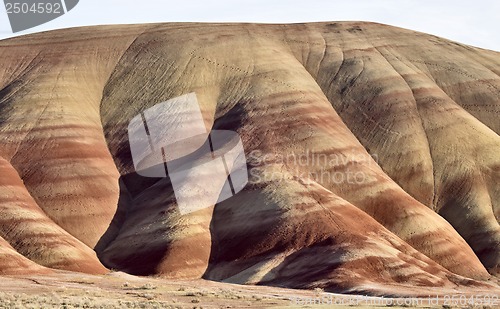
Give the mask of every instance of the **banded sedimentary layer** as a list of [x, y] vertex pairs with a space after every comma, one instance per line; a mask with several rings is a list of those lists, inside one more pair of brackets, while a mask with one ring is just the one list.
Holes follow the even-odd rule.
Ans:
[[[491, 276], [498, 276], [500, 256], [500, 121], [500, 54], [421, 33], [374, 23], [341, 22], [285, 25], [224, 24], [157, 24], [74, 28], [31, 35], [0, 41], [0, 241], [0, 272], [16, 274], [24, 268], [34, 272], [52, 268], [95, 273], [106, 273], [106, 267], [141, 275], [159, 274], [171, 278], [199, 277], [228, 282], [307, 288], [321, 287], [331, 291], [380, 291], [380, 286], [484, 287]], [[126, 127], [133, 117], [158, 103], [192, 92], [196, 93], [207, 130], [235, 130], [241, 138], [248, 160], [249, 184], [237, 195], [212, 207], [184, 215], [179, 212], [169, 178], [145, 178], [134, 173]], [[19, 260], [14, 268], [8, 254]]]

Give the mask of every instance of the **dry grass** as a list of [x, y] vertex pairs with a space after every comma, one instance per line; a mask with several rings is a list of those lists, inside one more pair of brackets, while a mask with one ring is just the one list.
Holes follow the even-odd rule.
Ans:
[[[156, 278], [137, 277], [118, 272], [103, 276], [97, 276], [65, 272], [61, 272], [56, 275], [15, 277], [0, 277], [0, 308], [129, 308], [288, 308], [331, 308], [331, 305], [312, 305], [302, 306], [292, 304], [290, 298], [301, 297], [316, 297], [331, 295], [348, 299], [350, 295], [327, 294], [320, 288], [310, 291], [286, 289], [262, 286], [248, 286], [215, 282], [203, 280], [168, 280]], [[368, 308], [361, 306], [342, 306], [346, 308]], [[436, 308], [442, 308], [440, 303]], [[398, 308], [396, 305], [390, 308]]]

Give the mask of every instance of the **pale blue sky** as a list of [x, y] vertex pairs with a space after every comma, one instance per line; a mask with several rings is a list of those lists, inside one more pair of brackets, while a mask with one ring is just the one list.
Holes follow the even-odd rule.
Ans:
[[[455, 1], [441, 0], [340, 0], [246, 0], [240, 1], [232, 0], [175, 0], [80, 0], [79, 4], [64, 16], [45, 24], [16, 34], [19, 35], [53, 29], [87, 25], [185, 21], [290, 23], [295, 22], [357, 20], [374, 21], [429, 33], [464, 43], [484, 48], [500, 51], [500, 1], [496, 0]], [[13, 37], [7, 16], [4, 8], [0, 8], [0, 38]]]

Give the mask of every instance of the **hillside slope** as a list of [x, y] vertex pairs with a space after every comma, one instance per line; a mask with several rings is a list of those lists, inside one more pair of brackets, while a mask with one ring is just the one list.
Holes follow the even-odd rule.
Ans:
[[[342, 22], [286, 25], [230, 24], [156, 24], [75, 28], [18, 37], [0, 42], [0, 230], [1, 250], [17, 257], [22, 264], [37, 271], [36, 265], [81, 272], [105, 273], [106, 267], [141, 275], [159, 274], [172, 278], [203, 278], [236, 283], [263, 284], [299, 288], [321, 287], [331, 291], [381, 291], [376, 286], [481, 287], [500, 271], [500, 54], [452, 42], [438, 37], [374, 23]], [[240, 135], [248, 161], [249, 183], [239, 194], [213, 207], [183, 215], [179, 212], [169, 178], [145, 178], [134, 172], [126, 128], [133, 117], [156, 104], [194, 91], [197, 97], [207, 130], [232, 130]], [[18, 273], [1, 255], [0, 272]]]

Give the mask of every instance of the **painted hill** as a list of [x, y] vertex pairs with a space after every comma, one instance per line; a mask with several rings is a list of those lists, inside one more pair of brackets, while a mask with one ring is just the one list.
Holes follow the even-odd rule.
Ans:
[[[47, 32], [0, 41], [0, 274], [46, 271], [50, 268], [101, 274], [112, 268], [140, 275], [159, 274], [169, 278], [203, 278], [228, 282], [304, 288], [322, 287], [327, 291], [389, 293], [384, 287], [482, 287], [500, 272], [500, 54], [452, 42], [438, 37], [379, 24], [355, 22], [284, 25], [224, 24], [158, 24], [87, 27]], [[145, 178], [134, 173], [126, 127], [133, 117], [157, 103], [192, 92], [196, 93], [207, 129], [232, 130], [240, 135], [247, 156], [250, 182], [242, 192], [216, 206], [185, 215], [180, 215], [169, 178]]]

